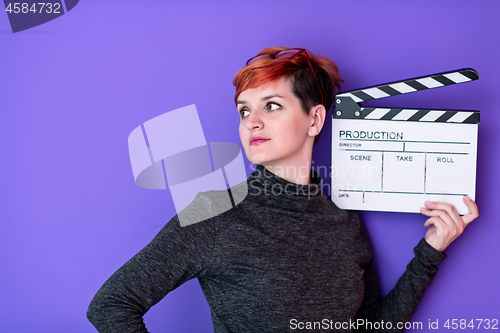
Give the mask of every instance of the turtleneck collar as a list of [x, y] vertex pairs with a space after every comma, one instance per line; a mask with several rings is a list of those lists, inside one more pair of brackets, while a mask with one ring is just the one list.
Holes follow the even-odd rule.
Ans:
[[291, 182], [276, 175], [261, 165], [257, 164], [255, 171], [250, 174], [249, 179], [249, 192], [265, 195], [274, 195], [279, 196], [283, 195], [290, 196], [304, 196], [309, 197], [316, 196], [321, 194], [322, 180], [321, 176], [314, 170], [310, 169], [310, 176], [311, 184], [304, 185]]

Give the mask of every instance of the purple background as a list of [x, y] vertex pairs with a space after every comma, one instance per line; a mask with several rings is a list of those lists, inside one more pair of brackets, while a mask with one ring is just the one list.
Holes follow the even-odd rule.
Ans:
[[[500, 283], [498, 209], [500, 116], [498, 109], [500, 33], [500, 1], [481, 1], [249, 1], [226, 4], [219, 1], [167, 4], [163, 1], [83, 1], [70, 13], [36, 28], [12, 34], [6, 13], [0, 15], [0, 142], [1, 156], [0, 239], [0, 318], [2, 332], [95, 332], [85, 315], [90, 300], [107, 278], [152, 239], [175, 212], [169, 191], [144, 190], [134, 184], [126, 140], [131, 130], [157, 115], [195, 103], [208, 141], [223, 141], [239, 143], [238, 128], [239, 119], [234, 107], [232, 78], [248, 59], [267, 46], [303, 46], [334, 59], [342, 72], [343, 91], [392, 81], [466, 67], [475, 68], [481, 77], [478, 81], [375, 101], [367, 105], [419, 108], [481, 109], [476, 200], [481, 214], [446, 251], [448, 255], [412, 320], [427, 324], [429, 319], [443, 323], [447, 319], [499, 318]], [[375, 248], [382, 293], [388, 293], [413, 255], [412, 249], [425, 234], [423, 214], [365, 212], [361, 213]], [[147, 326], [152, 332], [212, 332], [209, 309], [196, 279], [174, 291], [144, 316]], [[314, 154], [315, 165], [330, 165], [330, 134], [326, 130]], [[190, 124], [176, 124], [180, 129]]]

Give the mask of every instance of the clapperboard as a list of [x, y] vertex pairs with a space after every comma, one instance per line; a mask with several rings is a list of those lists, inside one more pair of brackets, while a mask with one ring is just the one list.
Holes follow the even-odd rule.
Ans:
[[465, 194], [475, 200], [476, 159], [477, 151], [477, 135], [479, 120], [479, 111], [469, 111], [396, 108], [374, 108], [361, 106], [360, 102], [439, 87], [477, 80], [479, 75], [472, 69], [464, 69], [400, 81], [337, 94], [333, 110], [331, 190], [332, 200], [338, 207], [345, 209], [405, 212], [419, 212], [425, 201], [439, 201], [453, 204], [461, 215], [468, 212], [462, 198]]

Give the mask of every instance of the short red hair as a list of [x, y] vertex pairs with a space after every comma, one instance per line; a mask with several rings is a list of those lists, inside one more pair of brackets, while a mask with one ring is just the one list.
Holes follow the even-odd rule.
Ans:
[[[297, 96], [301, 101], [304, 111], [308, 112], [312, 106], [321, 104], [321, 94], [318, 89], [316, 82], [307, 63], [306, 57], [302, 54], [291, 59], [285, 59], [281, 58], [275, 59], [263, 57], [239, 70], [234, 77], [233, 83], [236, 88], [236, 93], [234, 97], [235, 104], [240, 94], [247, 89], [255, 88], [270, 83], [277, 81], [279, 78], [284, 77], [291, 80], [292, 91], [306, 96]], [[324, 99], [323, 104], [327, 112], [333, 104], [333, 98], [340, 88], [340, 82], [342, 82], [337, 65], [331, 60], [324, 56], [316, 56], [310, 51], [306, 49], [308, 55], [312, 65], [315, 70]], [[288, 47], [267, 47], [256, 55], [270, 54], [289, 49]]]
[[[235, 104], [241, 93], [247, 89], [255, 88], [270, 83], [276, 82], [279, 78], [283, 77], [291, 80], [291, 88], [293, 93], [300, 101], [303, 110], [308, 114], [311, 108], [321, 103], [321, 93], [323, 94], [323, 105], [327, 112], [331, 108], [335, 94], [339, 91], [342, 80], [339, 74], [338, 69], [334, 62], [325, 56], [315, 56], [313, 53], [306, 49], [310, 61], [315, 71], [321, 89], [320, 93], [315, 79], [308, 65], [307, 60], [304, 54], [299, 55], [289, 59], [282, 58], [274, 59], [270, 57], [266, 57], [260, 58], [239, 70], [233, 79], [233, 83], [236, 88], [236, 93], [234, 98]], [[271, 54], [290, 49], [286, 47], [267, 47], [256, 55]], [[319, 135], [317, 135], [315, 142], [319, 139]]]

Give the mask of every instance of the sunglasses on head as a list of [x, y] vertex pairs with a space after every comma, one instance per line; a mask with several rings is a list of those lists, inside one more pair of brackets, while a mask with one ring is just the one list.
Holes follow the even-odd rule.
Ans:
[[311, 62], [308, 55], [307, 50], [302, 48], [292, 48], [273, 53], [264, 54], [258, 55], [249, 59], [246, 63], [246, 66], [254, 62], [259, 59], [263, 58], [282, 59], [291, 59], [301, 54], [304, 54], [309, 67], [315, 79], [321, 95], [321, 104], [323, 104], [323, 96], [321, 88], [315, 72]]

